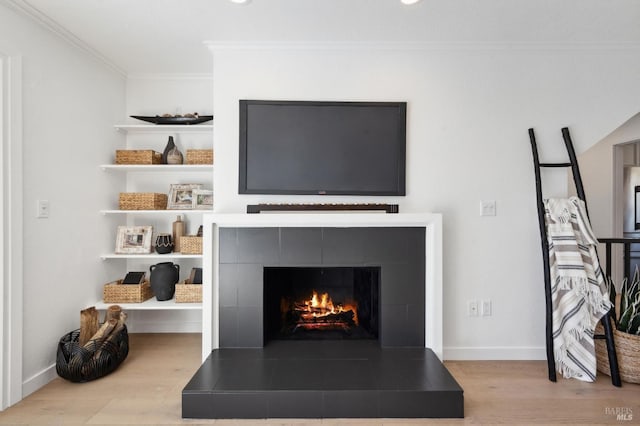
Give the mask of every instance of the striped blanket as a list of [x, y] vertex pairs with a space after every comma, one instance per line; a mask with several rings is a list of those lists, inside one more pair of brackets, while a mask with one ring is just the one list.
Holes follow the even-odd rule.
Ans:
[[596, 376], [596, 361], [593, 336], [596, 324], [609, 310], [611, 305], [596, 253], [597, 240], [593, 233], [587, 216], [584, 202], [575, 196], [568, 199], [545, 199], [545, 217], [549, 247], [549, 252], [553, 318], [553, 333], [554, 355], [557, 371], [566, 378], [575, 378], [585, 381], [594, 381]]

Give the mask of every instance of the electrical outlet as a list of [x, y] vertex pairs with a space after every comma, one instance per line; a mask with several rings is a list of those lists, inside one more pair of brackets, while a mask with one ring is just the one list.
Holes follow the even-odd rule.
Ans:
[[478, 304], [477, 300], [470, 300], [468, 301], [467, 302], [467, 312], [468, 316], [478, 316]]
[[480, 215], [483, 216], [496, 216], [496, 201], [494, 200], [483, 200], [481, 201], [480, 202]]
[[49, 202], [48, 200], [37, 200], [37, 212], [36, 217], [39, 218], [48, 218], [50, 209]]
[[481, 305], [481, 312], [482, 316], [491, 316], [492, 314], [492, 303], [490, 299], [485, 299], [487, 300], [482, 300]]

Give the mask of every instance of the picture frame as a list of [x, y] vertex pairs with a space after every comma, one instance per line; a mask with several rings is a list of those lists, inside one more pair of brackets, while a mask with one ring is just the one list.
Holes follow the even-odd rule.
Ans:
[[192, 193], [192, 208], [196, 210], [213, 210], [213, 190], [198, 189], [194, 189]]
[[178, 209], [193, 209], [193, 190], [201, 189], [202, 184], [171, 184], [168, 196], [167, 209], [171, 210]]
[[152, 226], [118, 226], [117, 231], [115, 254], [146, 254], [151, 253], [152, 237]]

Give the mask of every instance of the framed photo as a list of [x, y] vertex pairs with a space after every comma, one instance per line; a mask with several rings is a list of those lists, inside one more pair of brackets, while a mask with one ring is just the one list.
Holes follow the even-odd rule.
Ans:
[[202, 185], [200, 184], [171, 184], [168, 198], [167, 209], [171, 210], [174, 209], [193, 209], [193, 191], [196, 189], [201, 189]]
[[213, 190], [195, 189], [192, 191], [193, 201], [192, 208], [198, 210], [213, 210]]
[[116, 242], [116, 248], [115, 252], [118, 254], [147, 254], [151, 252], [152, 226], [118, 226]]

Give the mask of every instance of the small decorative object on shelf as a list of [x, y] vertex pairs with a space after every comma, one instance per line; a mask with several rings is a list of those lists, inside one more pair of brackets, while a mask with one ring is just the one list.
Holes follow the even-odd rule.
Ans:
[[202, 254], [202, 237], [194, 236], [182, 236], [180, 240], [181, 240], [180, 245], [182, 254]]
[[202, 268], [197, 267], [193, 268], [192, 268], [188, 281], [189, 283], [194, 284], [202, 284]]
[[157, 235], [155, 243], [155, 249], [158, 254], [167, 254], [172, 252], [174, 248], [174, 243], [171, 234], [165, 233], [161, 233]]
[[196, 236], [201, 237], [203, 236], [203, 225], [200, 225], [198, 228]]
[[178, 165], [183, 164], [183, 156], [182, 154], [176, 146], [167, 153], [166, 160], [167, 158], [167, 164], [169, 164]]
[[175, 285], [175, 303], [198, 303], [202, 302], [202, 285], [198, 284], [190, 283], [188, 279]]
[[198, 189], [194, 189], [192, 194], [193, 198], [193, 203], [192, 208], [196, 210], [213, 210], [213, 191], [211, 190]]
[[103, 288], [103, 303], [141, 303], [153, 297], [153, 293], [149, 282], [145, 281], [137, 285], [123, 285], [123, 280], [119, 280], [105, 284]]
[[115, 254], [147, 254], [151, 252], [152, 226], [118, 226], [117, 233]]
[[150, 282], [152, 290], [158, 301], [163, 301], [172, 299], [175, 292], [175, 285], [179, 280], [179, 276], [180, 266], [171, 262], [162, 262], [155, 265], [151, 265], [150, 270]]
[[151, 150], [116, 150], [116, 164], [129, 165], [141, 165], [162, 164], [162, 154]]
[[174, 115], [170, 114], [166, 114], [153, 116], [143, 116], [131, 115], [130, 117], [147, 122], [155, 124], [176, 125], [190, 125], [204, 123], [213, 119], [213, 115], [200, 115], [196, 112], [192, 113], [188, 113], [183, 115], [179, 114]]
[[200, 184], [170, 184], [170, 190], [167, 205], [167, 209], [193, 209], [193, 189], [201, 189], [202, 185]]
[[186, 154], [187, 164], [213, 164], [213, 149], [187, 149]]
[[174, 245], [174, 250], [177, 252], [181, 252], [180, 241], [185, 232], [185, 224], [182, 220], [182, 216], [178, 214], [176, 221], [173, 222], [172, 227], [172, 233]]
[[166, 194], [158, 193], [119, 193], [119, 210], [165, 210], [167, 207], [167, 202], [168, 198]]
[[125, 277], [122, 281], [122, 284], [129, 285], [137, 285], [141, 284], [145, 281], [145, 277], [146, 273], [144, 272], [128, 272]]
[[175, 145], [173, 136], [169, 136], [168, 140], [167, 145], [166, 145], [162, 155], [162, 163], [164, 164], [168, 164], [167, 157], [169, 153], [172, 150], [176, 147]]

